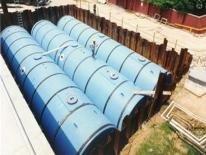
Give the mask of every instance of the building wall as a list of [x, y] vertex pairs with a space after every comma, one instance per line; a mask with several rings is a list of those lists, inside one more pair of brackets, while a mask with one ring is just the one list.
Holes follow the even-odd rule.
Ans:
[[[109, 2], [117, 5], [129, 10], [136, 11], [152, 17], [157, 13], [161, 15], [161, 17], [167, 18], [168, 22], [172, 24], [179, 24], [183, 25], [182, 27], [186, 26], [191, 27], [191, 30], [198, 33], [202, 33], [206, 31], [206, 15], [204, 16], [198, 16], [190, 14], [179, 12], [173, 9], [161, 9], [151, 4], [144, 2], [139, 1], [141, 0], [109, 0]], [[201, 30], [202, 29], [204, 30]]]

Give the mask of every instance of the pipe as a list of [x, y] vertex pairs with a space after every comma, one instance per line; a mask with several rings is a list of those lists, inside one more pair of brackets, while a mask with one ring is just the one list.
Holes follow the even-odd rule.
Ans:
[[99, 32], [71, 16], [64, 16], [59, 20], [57, 25], [60, 29], [64, 31], [72, 38], [78, 41], [82, 45], [89, 50], [91, 50], [90, 47], [94, 39], [98, 47], [96, 49], [96, 58], [100, 59], [113, 67], [129, 79], [134, 82], [135, 85], [144, 90], [153, 90], [157, 83], [160, 72], [167, 73], [167, 84], [170, 85], [172, 80], [172, 74], [160, 66], [150, 61], [134, 51], [119, 43], [107, 36]]
[[102, 61], [92, 58], [92, 52], [82, 47], [75, 41], [69, 37], [62, 31], [58, 29], [55, 25], [48, 21], [42, 20], [34, 25], [32, 29], [32, 35], [41, 45], [46, 51], [51, 50], [64, 45], [65, 44], [69, 44], [71, 45], [50, 55], [55, 61], [67, 74], [80, 88], [97, 106], [114, 125], [120, 130], [122, 130], [123, 123], [124, 119], [127, 115], [132, 115], [136, 107], [145, 102], [146, 98], [144, 96], [135, 94], [133, 93], [140, 88], [134, 86], [132, 82], [127, 79]]
[[41, 126], [46, 136], [53, 148], [56, 154], [87, 154], [93, 145], [96, 145], [96, 141], [102, 138], [103, 139], [112, 132], [114, 131], [114, 127], [111, 123], [85, 95], [80, 90], [66, 75], [55, 63], [51, 58], [45, 56], [37, 60], [36, 61], [35, 57], [45, 52], [36, 41], [35, 42], [28, 32], [24, 29], [18, 26], [11, 26], [2, 31], [1, 40], [3, 50], [2, 53], [5, 59], [17, 81], [31, 109], [35, 115], [37, 120]]

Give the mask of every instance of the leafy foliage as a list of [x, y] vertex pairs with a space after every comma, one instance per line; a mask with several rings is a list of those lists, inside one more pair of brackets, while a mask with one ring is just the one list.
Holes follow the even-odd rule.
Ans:
[[153, 4], [154, 5], [161, 8], [172, 8], [182, 12], [192, 13], [198, 15], [202, 15], [206, 14], [206, 0], [144, 0], [146, 1]]

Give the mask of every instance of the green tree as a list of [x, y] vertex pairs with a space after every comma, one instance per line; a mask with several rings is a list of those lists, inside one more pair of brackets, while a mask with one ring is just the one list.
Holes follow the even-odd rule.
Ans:
[[183, 12], [192, 13], [197, 15], [201, 15], [206, 14], [206, 0], [144, 0], [146, 1], [153, 4], [154, 5], [161, 8], [173, 8], [179, 11]]

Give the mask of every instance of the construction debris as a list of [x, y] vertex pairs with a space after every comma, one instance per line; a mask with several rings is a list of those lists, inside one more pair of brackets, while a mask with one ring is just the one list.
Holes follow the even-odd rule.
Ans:
[[193, 80], [186, 79], [184, 86], [185, 88], [195, 95], [199, 97], [204, 96], [202, 95], [206, 94], [206, 87], [192, 81]]
[[190, 80], [203, 86], [206, 86], [206, 68], [204, 67], [193, 67], [195, 68], [191, 68], [189, 71], [189, 80]]
[[201, 118], [200, 118], [191, 112], [177, 104], [173, 101], [166, 109], [162, 114], [161, 116], [167, 121], [168, 121], [177, 132], [180, 137], [181, 138], [190, 144], [197, 149], [202, 153], [206, 153], [206, 120], [204, 120]]

